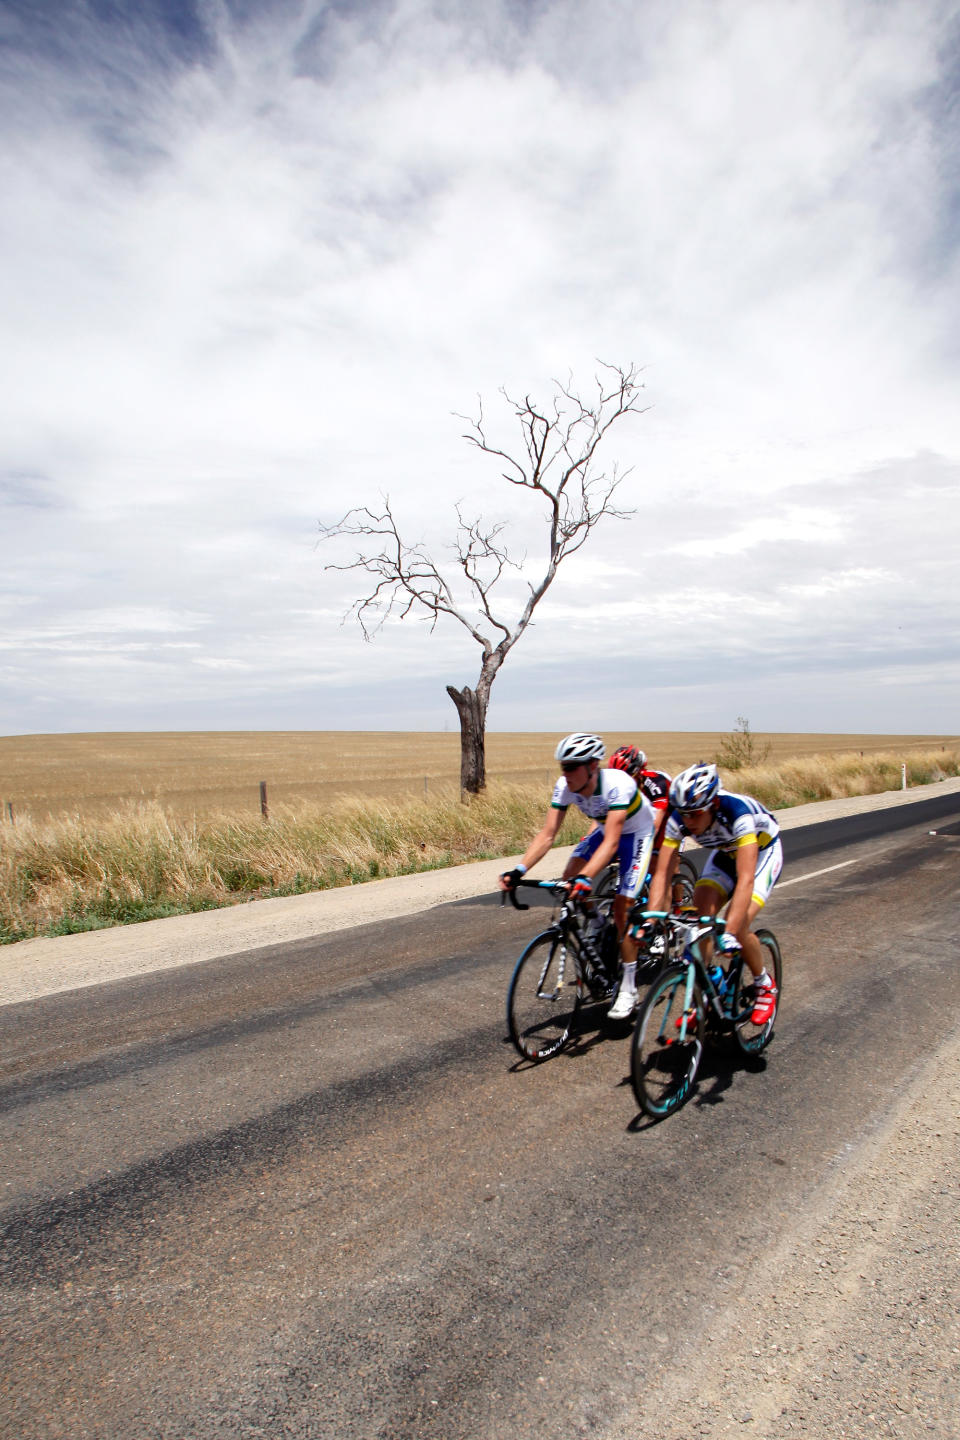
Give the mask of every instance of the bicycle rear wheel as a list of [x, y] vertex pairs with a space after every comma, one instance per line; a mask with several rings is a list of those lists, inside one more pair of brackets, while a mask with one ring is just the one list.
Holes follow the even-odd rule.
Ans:
[[595, 899], [599, 900], [612, 901], [616, 894], [619, 883], [619, 865], [616, 859], [603, 869], [594, 881], [593, 892]]
[[671, 965], [655, 980], [642, 1005], [631, 1043], [631, 1081], [637, 1102], [645, 1113], [655, 1119], [664, 1118], [684, 1102], [693, 1084], [701, 1058], [706, 1017], [705, 1004], [698, 984], [694, 981], [689, 1008], [685, 1010], [688, 965]]
[[754, 933], [764, 950], [764, 963], [768, 973], [773, 976], [777, 989], [776, 1007], [770, 1020], [761, 1026], [754, 1025], [751, 1018], [754, 1001], [754, 988], [753, 977], [748, 967], [741, 961], [736, 971], [731, 1009], [733, 1032], [740, 1049], [747, 1055], [758, 1055], [773, 1038], [773, 1032], [782, 992], [782, 961], [778, 943], [771, 930], [759, 929]]
[[507, 1021], [512, 1042], [522, 1057], [539, 1063], [556, 1054], [566, 1042], [573, 1028], [580, 1004], [575, 957], [557, 933], [548, 931], [536, 937], [526, 948], [517, 962], [509, 986], [507, 1000]]

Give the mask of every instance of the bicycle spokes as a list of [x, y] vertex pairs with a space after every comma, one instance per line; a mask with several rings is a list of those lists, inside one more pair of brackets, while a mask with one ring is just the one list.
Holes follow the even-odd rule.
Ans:
[[665, 972], [652, 986], [642, 1007], [634, 1034], [631, 1051], [631, 1079], [638, 1102], [647, 1114], [658, 1119], [671, 1112], [685, 1099], [693, 1083], [700, 1060], [705, 1012], [702, 998], [693, 978], [692, 968], [687, 966]]
[[567, 949], [556, 933], [546, 932], [531, 942], [518, 961], [508, 990], [507, 1017], [511, 1038], [520, 1055], [532, 1061], [541, 1061], [557, 1053], [570, 1035], [580, 1002], [575, 967], [568, 963]]

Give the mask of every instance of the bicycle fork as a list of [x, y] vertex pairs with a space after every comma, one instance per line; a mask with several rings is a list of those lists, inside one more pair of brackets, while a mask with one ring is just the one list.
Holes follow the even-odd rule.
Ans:
[[[686, 1043], [690, 1029], [695, 1021], [696, 1015], [695, 1009], [692, 1004], [695, 975], [695, 966], [688, 963], [685, 977], [683, 1006], [680, 1016], [673, 1022], [678, 1034], [667, 1037], [661, 1033], [661, 1037], [666, 1045]], [[664, 1018], [664, 1027], [667, 1023], [669, 1015]]]
[[567, 954], [567, 947], [561, 938], [559, 950], [559, 961], [557, 969], [557, 980], [555, 988], [551, 991], [544, 991], [544, 983], [555, 952], [549, 949], [539, 977], [537, 988], [537, 998], [555, 1001], [558, 997], [564, 985]]

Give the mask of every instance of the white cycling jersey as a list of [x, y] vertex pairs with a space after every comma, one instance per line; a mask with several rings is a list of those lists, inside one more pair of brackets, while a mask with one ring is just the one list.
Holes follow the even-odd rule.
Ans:
[[609, 813], [615, 811], [625, 812], [623, 834], [645, 836], [653, 833], [655, 822], [654, 811], [633, 780], [626, 772], [614, 769], [599, 769], [596, 786], [590, 795], [576, 794], [569, 789], [565, 777], [561, 776], [556, 783], [551, 802], [552, 808], [565, 809], [572, 805], [588, 817], [602, 825]]

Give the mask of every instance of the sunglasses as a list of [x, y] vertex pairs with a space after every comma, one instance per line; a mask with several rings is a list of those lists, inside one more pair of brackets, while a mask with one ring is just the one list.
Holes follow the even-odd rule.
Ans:
[[574, 763], [565, 763], [561, 766], [563, 774], [568, 774], [573, 773], [585, 766], [586, 762], [578, 762]]

